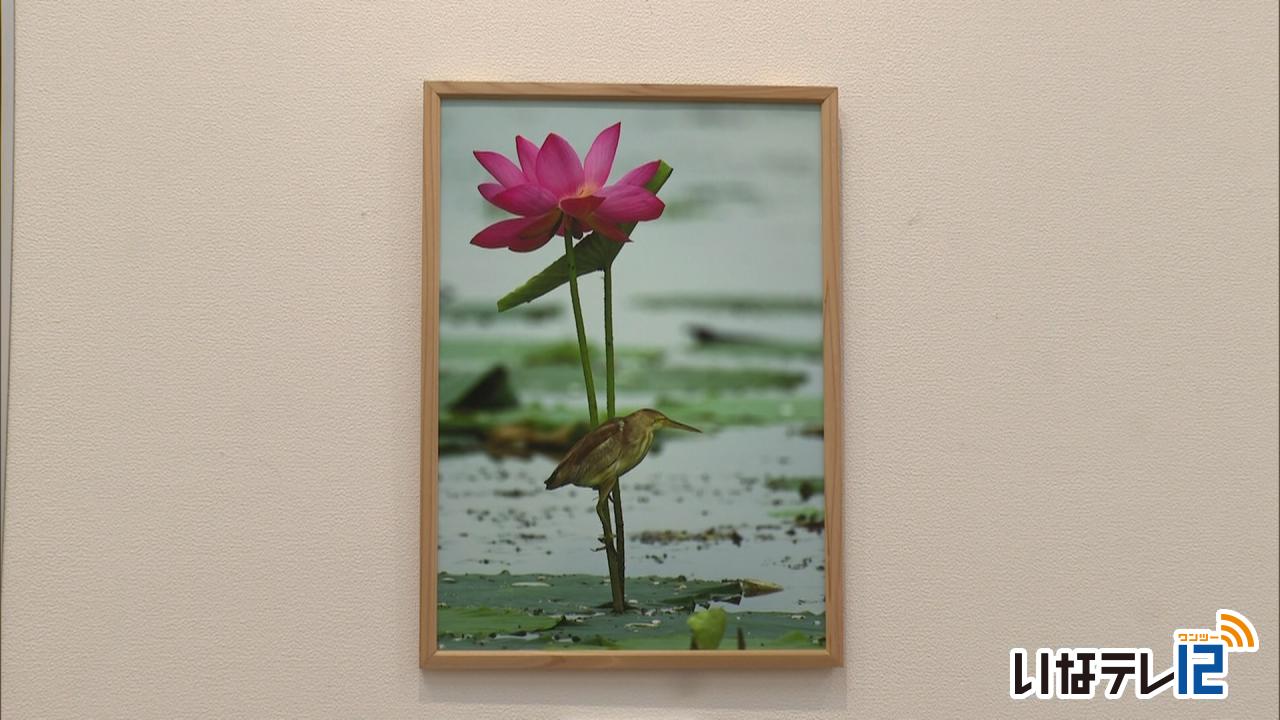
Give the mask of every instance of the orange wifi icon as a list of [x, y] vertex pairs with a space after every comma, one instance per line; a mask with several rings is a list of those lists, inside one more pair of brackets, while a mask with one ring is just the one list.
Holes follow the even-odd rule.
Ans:
[[1219, 636], [1227, 646], [1228, 651], [1235, 652], [1256, 652], [1258, 648], [1258, 639], [1256, 631], [1252, 624], [1243, 614], [1227, 609], [1219, 609], [1217, 615]]

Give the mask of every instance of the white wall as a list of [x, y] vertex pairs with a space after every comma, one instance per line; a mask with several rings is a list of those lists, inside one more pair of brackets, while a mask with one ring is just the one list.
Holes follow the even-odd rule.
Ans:
[[[5, 717], [158, 717], [713, 718], [1199, 716], [1211, 709], [1188, 701], [1016, 705], [1006, 697], [1009, 646], [1137, 644], [1166, 657], [1172, 628], [1209, 623], [1218, 606], [1246, 612], [1262, 634], [1262, 652], [1232, 661], [1230, 700], [1212, 710], [1243, 718], [1277, 714], [1277, 14], [1274, 2], [880, 4], [737, 2], [549, 3], [17, 2], [17, 158], [9, 482], [3, 582], [3, 712]], [[421, 82], [426, 79], [838, 84], [844, 147], [847, 667], [810, 673], [424, 674], [416, 668]]]

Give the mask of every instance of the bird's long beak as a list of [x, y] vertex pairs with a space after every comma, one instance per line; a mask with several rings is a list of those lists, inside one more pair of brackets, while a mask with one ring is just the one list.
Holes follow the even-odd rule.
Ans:
[[701, 433], [702, 431], [694, 427], [673, 420], [669, 418], [664, 418], [665, 425], [672, 428], [690, 432]]

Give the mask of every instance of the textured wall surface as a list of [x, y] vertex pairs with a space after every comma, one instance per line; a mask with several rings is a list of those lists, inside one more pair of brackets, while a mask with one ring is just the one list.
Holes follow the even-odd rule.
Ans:
[[[8, 514], [4, 542], [2, 707], [5, 718], [82, 717], [782, 718], [895, 717], [1276, 717], [1280, 633], [1277, 597], [1277, 14], [1275, 3], [877, 4], [740, 2], [534, 3], [139, 3], [18, 0], [17, 161]], [[847, 667], [822, 672], [426, 675], [416, 668], [421, 82], [424, 78], [830, 84], [841, 88], [844, 201]], [[1142, 645], [1167, 659], [1172, 628], [1208, 624], [1219, 606], [1246, 612], [1262, 635], [1262, 652], [1233, 661], [1226, 706], [1175, 700], [1013, 703], [1006, 695], [1010, 646]]]

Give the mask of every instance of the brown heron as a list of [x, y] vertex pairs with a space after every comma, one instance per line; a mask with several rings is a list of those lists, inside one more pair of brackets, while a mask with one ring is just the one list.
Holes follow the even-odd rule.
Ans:
[[[575, 444], [545, 482], [546, 488], [551, 490], [568, 485], [597, 489], [598, 493], [596, 508], [604, 533], [602, 540], [609, 559], [615, 611], [621, 612], [625, 603], [623, 596], [624, 570], [618, 545], [613, 536], [608, 510], [609, 496], [619, 478], [640, 463], [651, 449], [657, 429], [665, 427], [700, 433], [699, 429], [673, 420], [656, 410], [643, 408], [624, 417], [609, 420], [588, 433]], [[619, 535], [623, 533], [619, 511]]]
[[643, 408], [624, 417], [609, 420], [588, 433], [575, 444], [545, 482], [546, 489], [555, 489], [568, 485], [604, 490], [603, 497], [617, 479], [640, 463], [651, 449], [656, 430], [665, 427], [700, 433], [699, 429], [673, 420], [656, 410]]

